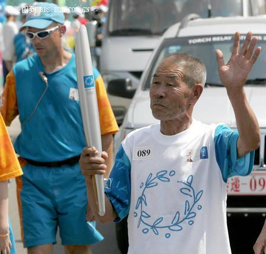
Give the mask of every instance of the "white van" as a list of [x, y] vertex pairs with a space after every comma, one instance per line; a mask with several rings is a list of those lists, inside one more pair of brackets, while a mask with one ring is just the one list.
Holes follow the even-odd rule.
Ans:
[[[123, 79], [128, 78], [130, 86], [135, 89], [138, 87], [141, 76], [153, 51], [165, 30], [175, 23], [181, 21], [184, 17], [190, 13], [195, 13], [204, 18], [222, 16], [252, 16], [266, 13], [265, 0], [111, 0], [109, 6], [109, 11], [102, 44], [102, 49], [100, 61], [100, 70], [106, 85], [113, 79]], [[109, 98], [117, 120], [120, 125], [131, 101], [131, 98], [118, 98], [109, 93]]]
[[[194, 109], [193, 117], [207, 124], [214, 123], [223, 123], [232, 128], [236, 128], [234, 113], [227, 95], [226, 90], [222, 85], [219, 77], [215, 54], [215, 49], [220, 49], [224, 52], [225, 62], [229, 60], [234, 34], [237, 30], [242, 34], [241, 39], [243, 40], [247, 31], [252, 31], [259, 39], [258, 43], [262, 48], [261, 54], [247, 80], [245, 89], [249, 102], [254, 110], [259, 122], [261, 134], [261, 147], [255, 151], [255, 163], [252, 174], [247, 177], [234, 177], [229, 179], [228, 186], [228, 219], [229, 233], [235, 232], [240, 235], [235, 238], [241, 242], [232, 253], [242, 253], [240, 254], [252, 253], [252, 249], [248, 249], [250, 244], [254, 244], [263, 224], [266, 214], [266, 28], [266, 17], [250, 17], [214, 18], [206, 19], [196, 18], [196, 15], [192, 15], [180, 23], [178, 23], [169, 28], [162, 38], [159, 45], [154, 51], [142, 76], [141, 80], [121, 127], [115, 138], [115, 144], [116, 150], [125, 136], [131, 131], [158, 122], [153, 117], [150, 109], [149, 90], [153, 75], [159, 63], [165, 56], [175, 53], [188, 53], [197, 57], [206, 65], [207, 71], [207, 79], [204, 91]], [[128, 89], [127, 84], [128, 80], [120, 80], [118, 83], [114, 80], [109, 83], [109, 91], [115, 95], [123, 95], [128, 97], [134, 92]], [[237, 220], [245, 218], [238, 226], [234, 224]]]

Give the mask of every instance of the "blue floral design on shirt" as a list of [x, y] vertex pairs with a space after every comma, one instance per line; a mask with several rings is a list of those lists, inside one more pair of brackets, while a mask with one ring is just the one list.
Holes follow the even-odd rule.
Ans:
[[[203, 190], [196, 192], [192, 185], [193, 183], [193, 175], [188, 176], [187, 181], [177, 181], [178, 187], [182, 195], [190, 197], [185, 200], [184, 207], [184, 211], [176, 211], [170, 224], [165, 222], [165, 218], [162, 216], [157, 218], [151, 223], [146, 220], [152, 218], [152, 215], [145, 211], [145, 208], [148, 207], [148, 201], [145, 194], [147, 190], [151, 188], [155, 188], [160, 184], [170, 183], [172, 177], [175, 175], [175, 171], [170, 171], [168, 175], [168, 170], [162, 170], [157, 173], [153, 178], [153, 173], [150, 173], [144, 185], [143, 181], [140, 185], [140, 189], [144, 188], [141, 195], [137, 200], [135, 207], [134, 217], [136, 218], [139, 216], [138, 224], [137, 227], [143, 226], [142, 232], [145, 234], [152, 232], [157, 236], [163, 228], [170, 231], [164, 234], [167, 239], [171, 236], [171, 232], [175, 232], [182, 231], [186, 221], [188, 221], [189, 226], [194, 224], [194, 219], [197, 215], [196, 211], [202, 209], [202, 206], [198, 204], [203, 194]], [[196, 204], [198, 205], [196, 209]]]

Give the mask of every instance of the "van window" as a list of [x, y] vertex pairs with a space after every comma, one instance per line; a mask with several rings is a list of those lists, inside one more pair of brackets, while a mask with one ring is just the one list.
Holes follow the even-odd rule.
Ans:
[[[215, 85], [222, 86], [219, 76], [215, 53], [216, 49], [220, 49], [224, 54], [224, 60], [226, 64], [229, 60], [231, 54], [234, 35], [213, 35], [211, 36], [199, 36], [195, 37], [175, 38], [165, 40], [158, 51], [157, 55], [154, 59], [154, 61], [151, 65], [151, 68], [149, 74], [145, 83], [144, 89], [149, 89], [150, 85], [152, 81], [152, 77], [162, 59], [168, 55], [178, 53], [185, 53], [190, 54], [198, 58], [205, 64], [207, 71], [207, 79], [206, 83], [210, 85]], [[266, 85], [266, 74], [265, 70], [266, 62], [266, 35], [255, 35], [259, 38], [257, 45], [261, 46], [262, 50], [260, 55], [251, 72], [247, 81], [247, 84], [251, 84]], [[245, 35], [241, 35], [241, 40], [245, 39]]]
[[[110, 35], [126, 35], [130, 36], [134, 35], [153, 34], [161, 35], [169, 27], [173, 24], [182, 20], [188, 13], [197, 13], [203, 17], [207, 17], [208, 11], [208, 0], [111, 0], [109, 7], [109, 18], [108, 31]], [[214, 0], [220, 2], [220, 0]], [[235, 1], [237, 0], [230, 0]]]
[[250, 3], [250, 8], [249, 6], [250, 11], [249, 15], [252, 16], [261, 15], [265, 15], [266, 11], [266, 0], [251, 0]]
[[248, 2], [241, 0], [111, 0], [109, 6], [108, 33], [114, 36], [155, 35], [162, 35], [165, 30], [173, 24], [182, 20], [187, 15], [194, 12], [203, 18], [208, 18], [208, 6], [211, 5], [211, 16], [214, 17], [221, 16], [225, 17], [232, 16], [243, 16], [243, 7], [244, 3], [248, 3], [247, 9], [250, 16], [261, 15], [266, 14], [266, 0], [248, 0]]

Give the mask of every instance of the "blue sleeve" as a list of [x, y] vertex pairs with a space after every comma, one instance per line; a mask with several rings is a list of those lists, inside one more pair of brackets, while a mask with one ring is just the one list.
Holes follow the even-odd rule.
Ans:
[[112, 204], [117, 213], [118, 217], [114, 222], [118, 222], [128, 215], [129, 211], [130, 204], [131, 186], [130, 176], [131, 170], [131, 165], [129, 160], [121, 144], [117, 153], [114, 166], [111, 172], [110, 176], [105, 185], [105, 192]]
[[234, 131], [231, 129], [223, 125], [219, 125], [216, 129], [214, 139], [215, 143], [215, 147], [216, 159], [221, 171], [224, 182], [228, 182], [227, 181], [229, 177], [238, 176], [245, 176], [251, 173], [253, 167], [254, 161], [254, 156], [255, 152], [253, 151], [240, 158], [237, 158], [237, 142], [239, 135], [238, 131]]

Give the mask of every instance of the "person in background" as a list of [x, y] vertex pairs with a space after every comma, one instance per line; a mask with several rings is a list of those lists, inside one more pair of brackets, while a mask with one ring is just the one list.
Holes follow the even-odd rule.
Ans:
[[102, 46], [103, 32], [104, 24], [106, 20], [105, 19], [106, 13], [108, 10], [108, 8], [107, 7], [102, 5], [102, 6], [99, 7], [97, 15], [95, 15], [95, 18], [97, 22], [96, 37], [95, 45], [96, 47], [95, 52], [96, 50], [96, 58], [97, 68], [101, 67], [100, 66], [101, 47]]
[[6, 80], [6, 76], [11, 69], [13, 65], [14, 61], [14, 54], [15, 56], [13, 41], [15, 36], [18, 32], [18, 28], [16, 22], [17, 17], [20, 13], [19, 12], [15, 7], [8, 5], [5, 8], [5, 12], [6, 22], [3, 27], [3, 40], [4, 44], [3, 57], [2, 55], [3, 61], [3, 77], [4, 85]]
[[[16, 36], [15, 34], [13, 45], [14, 43], [15, 59], [16, 59], [15, 62], [18, 62], [34, 54], [35, 52], [34, 48], [30, 40], [26, 35], [26, 31], [25, 30], [21, 30]], [[24, 4], [21, 10], [21, 18], [20, 23], [21, 21], [21, 27], [26, 21], [26, 19], [30, 6], [26, 6]]]
[[69, 7], [65, 6], [64, 6], [61, 8], [65, 18], [65, 22], [64, 24], [66, 27], [66, 33], [67, 33], [71, 26], [71, 23], [69, 19], [70, 14], [70, 10]]
[[71, 35], [71, 22], [69, 20], [70, 11], [69, 7], [65, 6], [64, 5], [61, 9], [63, 14], [64, 14], [65, 20], [64, 24], [66, 28], [66, 31], [63, 37], [62, 38], [63, 47], [67, 50], [70, 51], [72, 50], [71, 43], [71, 39], [69, 38]]
[[81, 25], [81, 24], [85, 25], [89, 22], [87, 18], [86, 19], [83, 10], [78, 6], [74, 8], [73, 17], [73, 19], [71, 23], [71, 33], [73, 37], [74, 40], [72, 41], [75, 43], [71, 43], [73, 50], [75, 46], [76, 37], [76, 34], [78, 31]]
[[82, 17], [83, 13], [82, 15], [82, 11], [80, 7], [75, 7], [73, 14], [73, 19], [71, 23], [71, 28], [77, 30], [80, 28], [80, 23], [79, 18]]
[[18, 7], [18, 9], [20, 13], [19, 18], [16, 19], [16, 23], [19, 30], [25, 21], [23, 23], [24, 16], [23, 18], [25, 10], [29, 7], [28, 6], [27, 4], [23, 2], [24, 3], [20, 3]]
[[90, 219], [105, 223], [113, 221], [117, 222], [128, 215], [129, 248], [128, 253], [141, 254], [159, 254], [163, 253], [172, 254], [231, 254], [226, 218], [227, 182], [229, 178], [237, 175], [244, 176], [250, 174], [253, 168], [255, 150], [260, 146], [260, 131], [257, 119], [248, 101], [244, 87], [248, 76], [261, 51], [261, 47], [255, 48], [258, 39], [249, 32], [240, 48], [240, 35], [237, 31], [234, 38], [233, 49], [229, 62], [225, 65], [222, 51], [217, 50], [216, 55], [220, 79], [226, 90], [235, 114], [237, 130], [233, 130], [222, 124], [204, 124], [193, 118], [193, 110], [204, 89], [207, 74], [205, 66], [200, 60], [189, 54], [176, 54], [170, 55], [163, 59], [154, 73], [150, 90], [150, 106], [153, 115], [161, 123], [136, 130], [127, 135], [119, 148], [110, 177], [105, 186], [106, 197], [105, 201], [106, 212], [103, 218], [97, 214], [94, 191], [91, 185], [92, 177], [96, 174], [104, 174], [106, 169], [105, 160], [109, 157], [104, 152], [99, 157], [97, 150], [93, 147], [84, 148], [80, 160], [80, 166], [87, 182], [88, 195], [93, 213]]
[[[81, 173], [79, 163], [80, 155], [85, 144], [85, 138], [78, 96], [75, 55], [63, 48], [62, 41], [66, 28], [64, 24], [65, 20], [63, 13], [57, 11], [59, 7], [54, 4], [44, 2], [35, 4], [21, 30], [26, 29], [26, 34], [30, 39], [37, 53], [13, 66], [12, 71], [8, 74], [5, 89], [3, 93], [3, 106], [1, 110], [5, 122], [8, 126], [18, 114], [22, 128], [14, 144], [16, 152], [19, 156], [24, 175], [17, 180], [18, 196], [22, 211], [21, 216], [24, 247], [28, 248], [28, 254], [52, 254], [58, 228], [66, 254], [91, 254], [90, 246], [104, 239], [95, 228], [95, 223], [87, 222], [86, 216], [89, 212], [85, 179]], [[109, 102], [102, 78], [97, 69], [93, 67], [93, 74], [97, 96], [103, 150], [109, 153], [110, 157], [106, 164], [110, 171], [112, 163], [113, 134], [117, 132], [118, 128], [112, 109]], [[50, 12], [38, 11], [42, 9], [50, 9]], [[109, 173], [105, 173], [107, 178]]]
[[74, 8], [73, 17], [73, 19], [71, 23], [71, 29], [73, 29], [74, 33], [74, 38], [76, 41], [76, 33], [79, 29], [81, 24], [80, 19], [84, 17], [84, 15], [81, 8], [78, 6]]
[[16, 248], [15, 244], [14, 237], [11, 225], [8, 219], [8, 180], [22, 175], [22, 171], [17, 158], [10, 139], [6, 128], [3, 119], [0, 113], [0, 254], [16, 254]]

